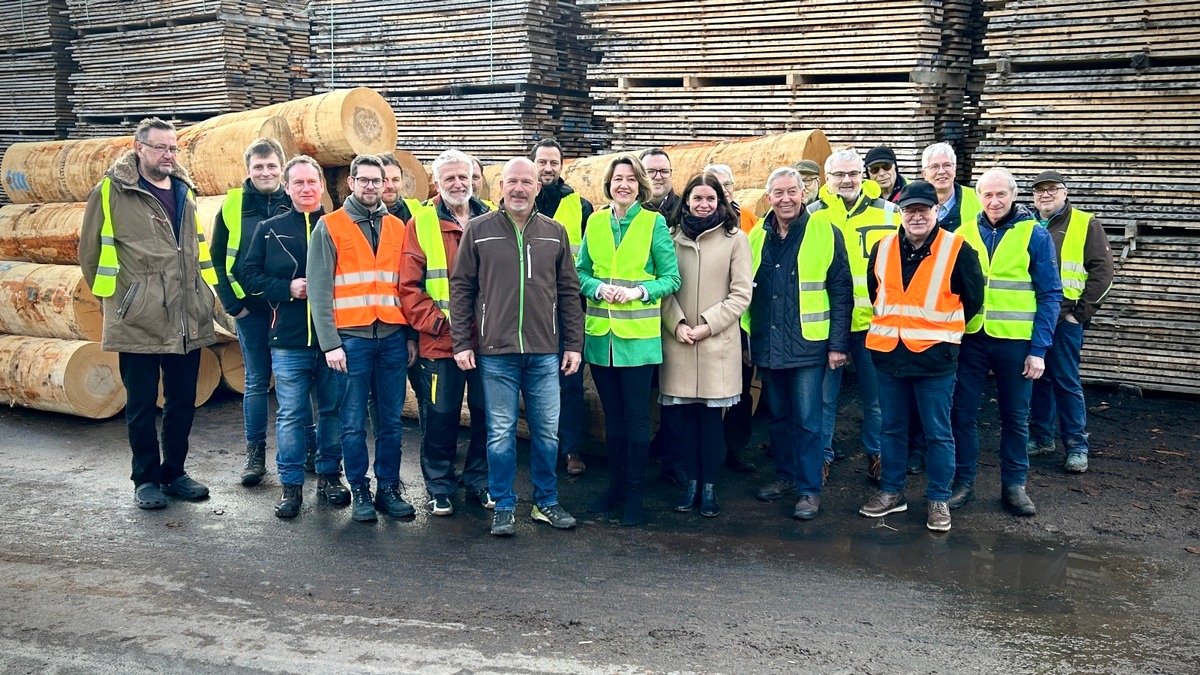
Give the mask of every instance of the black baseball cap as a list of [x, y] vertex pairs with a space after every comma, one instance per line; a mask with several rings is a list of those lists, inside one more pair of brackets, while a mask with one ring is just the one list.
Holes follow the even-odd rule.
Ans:
[[904, 207], [916, 204], [932, 207], [938, 204], [937, 194], [935, 188], [929, 182], [922, 180], [917, 180], [908, 183], [904, 186], [899, 194], [897, 201], [899, 207]]
[[1040, 173], [1033, 181], [1032, 186], [1035, 187], [1043, 183], [1057, 183], [1065, 185], [1065, 182], [1061, 174], [1053, 170], [1048, 170]]
[[896, 164], [896, 155], [888, 146], [877, 146], [869, 151], [866, 156], [864, 161], [865, 167], [869, 167], [875, 164], [884, 163]]

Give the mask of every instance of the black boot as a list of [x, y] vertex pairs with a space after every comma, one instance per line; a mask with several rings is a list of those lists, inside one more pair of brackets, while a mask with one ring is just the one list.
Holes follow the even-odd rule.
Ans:
[[649, 447], [649, 442], [629, 443], [628, 463], [626, 481], [624, 512], [621, 525], [632, 526], [640, 525], [644, 519], [643, 497]]
[[706, 483], [703, 487], [701, 498], [701, 505], [700, 512], [703, 517], [715, 517], [719, 515], [720, 511], [720, 507], [715, 496], [713, 483]]
[[280, 518], [290, 518], [295, 517], [299, 514], [301, 505], [303, 500], [303, 485], [285, 484], [282, 487], [282, 494], [280, 502], [275, 507], [275, 515]]
[[617, 439], [616, 443], [608, 443], [609, 477], [609, 484], [606, 491], [588, 505], [587, 510], [592, 513], [600, 513], [613, 510], [623, 499], [625, 491], [627, 455], [627, 443], [622, 439]]
[[696, 480], [690, 480], [684, 497], [673, 509], [678, 512], [689, 512], [694, 509], [698, 502], [698, 484]]
[[265, 443], [247, 443], [246, 448], [247, 459], [241, 477], [241, 483], [248, 487], [258, 485], [261, 481], [266, 472], [265, 461]]

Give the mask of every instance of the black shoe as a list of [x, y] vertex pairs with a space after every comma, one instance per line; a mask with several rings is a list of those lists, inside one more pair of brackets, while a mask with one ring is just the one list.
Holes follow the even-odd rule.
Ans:
[[280, 518], [290, 518], [298, 516], [303, 499], [303, 485], [285, 484], [282, 487], [282, 495], [280, 501], [275, 507], [274, 511], [276, 516]]
[[793, 517], [800, 520], [811, 520], [816, 518], [819, 512], [820, 500], [819, 496], [805, 494], [801, 495], [794, 508]]
[[699, 502], [698, 485], [697, 481], [690, 480], [683, 499], [673, 509], [678, 512], [689, 512], [693, 510]]
[[351, 487], [352, 499], [353, 504], [352, 511], [352, 520], [359, 522], [375, 522], [377, 519], [375, 507], [373, 503], [371, 491], [368, 483], [363, 484]]
[[159, 487], [158, 483], [148, 482], [137, 486], [135, 490], [135, 504], [139, 509], [152, 510], [162, 509], [168, 506], [168, 500]]
[[491, 534], [497, 536], [513, 536], [515, 533], [515, 519], [513, 511], [502, 511], [498, 510], [494, 512], [491, 530]]
[[187, 474], [183, 474], [169, 483], [161, 485], [161, 489], [164, 494], [176, 496], [188, 500], [200, 500], [209, 497], [209, 488], [191, 478]]
[[662, 478], [672, 485], [680, 489], [687, 489], [688, 478], [684, 470], [678, 466], [671, 467], [663, 467], [661, 474]]
[[485, 487], [486, 488], [481, 488], [475, 492], [475, 496], [481, 506], [486, 509], [495, 509], [495, 501], [491, 495], [489, 489]]
[[925, 459], [923, 456], [915, 453], [910, 453], [907, 462], [906, 469], [907, 475], [918, 475], [922, 473], [924, 469]]
[[957, 509], [962, 507], [974, 500], [974, 491], [973, 482], [965, 482], [957, 483], [953, 484], [951, 496], [947, 502], [948, 506], [951, 510]]
[[399, 484], [387, 486], [381, 486], [376, 493], [374, 503], [377, 510], [395, 518], [415, 516], [415, 508], [404, 500], [400, 492]]
[[849, 457], [849, 453], [840, 445], [836, 441], [831, 444], [833, 452], [833, 456], [835, 461]]
[[624, 508], [621, 523], [624, 526], [636, 526], [642, 524], [644, 520], [644, 505], [642, 493], [632, 494], [627, 493], [624, 503]]
[[755, 497], [762, 501], [775, 501], [788, 495], [797, 493], [797, 489], [793, 481], [776, 480], [760, 489]]
[[427, 505], [432, 515], [439, 516], [448, 516], [454, 513], [453, 505], [448, 495], [434, 495], [428, 500]]
[[1028, 496], [1024, 485], [1010, 485], [1004, 487], [1002, 491], [1001, 500], [1004, 507], [1015, 515], [1020, 516], [1034, 516], [1037, 512], [1036, 507]]
[[305, 463], [305, 471], [309, 473], [316, 473], [316, 459], [318, 448], [316, 447], [306, 448]]
[[317, 492], [318, 498], [323, 498], [333, 505], [339, 506], [343, 506], [351, 502], [351, 494], [349, 489], [342, 482], [339, 474], [319, 474], [317, 484]]
[[261, 481], [266, 472], [265, 459], [265, 443], [247, 443], [246, 448], [247, 458], [241, 476], [241, 484], [248, 487], [258, 485]]
[[700, 512], [702, 516], [711, 518], [720, 515], [720, 507], [715, 496], [713, 483], [703, 485]]
[[751, 462], [743, 458], [742, 453], [735, 451], [729, 451], [726, 456], [725, 465], [736, 472], [743, 473], [752, 473], [756, 470], [756, 466]]

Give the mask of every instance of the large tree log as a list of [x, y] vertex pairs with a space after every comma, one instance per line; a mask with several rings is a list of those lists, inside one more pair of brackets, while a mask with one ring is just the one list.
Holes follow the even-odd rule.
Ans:
[[54, 265], [14, 262], [0, 262], [0, 333], [40, 337], [97, 341], [101, 339], [103, 324], [101, 305], [88, 287], [78, 266]]
[[78, 249], [81, 229], [86, 202], [69, 203], [17, 204], [0, 207], [0, 258], [47, 264], [74, 265], [78, 263]]
[[216, 127], [197, 130], [192, 126], [178, 133], [178, 142], [181, 149], [179, 161], [188, 171], [200, 194], [219, 195], [243, 184], [247, 174], [243, 153], [251, 143], [260, 138], [270, 138], [279, 142], [284, 152], [284, 161], [298, 154], [296, 141], [288, 124], [282, 117], [266, 117], [233, 122]]
[[0, 401], [35, 409], [69, 414], [96, 419], [108, 418], [119, 412], [125, 405], [126, 393], [120, 376], [117, 353], [101, 351], [100, 346], [93, 342], [7, 335], [0, 335]]
[[237, 342], [231, 342], [214, 345], [211, 349], [217, 357], [221, 372], [220, 385], [238, 394], [245, 394], [245, 365], [240, 346]]

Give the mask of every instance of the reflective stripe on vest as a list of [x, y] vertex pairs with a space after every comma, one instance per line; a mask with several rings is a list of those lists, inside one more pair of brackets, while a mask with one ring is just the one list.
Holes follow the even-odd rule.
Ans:
[[571, 251], [573, 256], [577, 256], [582, 242], [582, 202], [578, 193], [572, 193], [561, 199], [552, 219], [564, 226], [567, 232]]
[[1072, 208], [1070, 219], [1063, 240], [1060, 256], [1060, 270], [1064, 300], [1078, 300], [1082, 296], [1089, 275], [1085, 266], [1085, 246], [1088, 227], [1093, 214]]
[[889, 235], [880, 243], [874, 272], [878, 283], [874, 313], [866, 338], [866, 348], [882, 352], [891, 352], [901, 340], [910, 351], [919, 353], [938, 343], [960, 344], [965, 328], [964, 310], [960, 298], [951, 291], [951, 273], [964, 239], [945, 230], [935, 229], [935, 239], [931, 244], [930, 255], [921, 261], [907, 288], [904, 287], [899, 234]]
[[1036, 222], [1031, 219], [1017, 221], [1005, 234], [990, 257], [976, 223], [970, 223], [968, 227], [960, 227], [957, 232], [978, 252], [981, 266], [985, 279], [985, 297], [983, 307], [966, 327], [966, 333], [976, 333], [982, 328], [986, 334], [999, 338], [1029, 340], [1032, 336], [1037, 306], [1035, 289], [1029, 270], [1030, 260], [1028, 247]]
[[[632, 219], [619, 245], [615, 245], [612, 222], [615, 218], [611, 210], [606, 208], [593, 214], [586, 229], [587, 244], [593, 264], [593, 275], [605, 283], [630, 288], [634, 288], [657, 277], [647, 271], [657, 214], [644, 208]], [[647, 303], [639, 301], [622, 304], [612, 304], [600, 299], [588, 297], [584, 327], [588, 336], [604, 336], [610, 332], [618, 338], [629, 339], [649, 339], [661, 336], [660, 309], [661, 301], [656, 299]]]
[[[798, 301], [802, 338], [811, 341], [819, 341], [829, 339], [831, 307], [825, 280], [834, 257], [833, 227], [827, 224], [823, 227], [807, 226], [797, 255]], [[752, 256], [752, 279], [756, 277], [762, 259], [762, 249], [767, 237], [764, 225], [765, 218], [759, 221], [749, 234]], [[751, 329], [750, 309], [746, 310], [741, 319], [742, 329], [749, 334]]]
[[361, 327], [373, 324], [376, 320], [391, 324], [407, 324], [399, 302], [399, 265], [405, 237], [404, 224], [394, 216], [385, 213], [382, 220], [377, 251], [373, 251], [358, 225], [343, 208], [324, 216], [324, 222], [337, 252], [337, 259], [333, 287], [333, 305], [334, 323], [339, 328]]
[[221, 212], [223, 221], [228, 231], [228, 242], [226, 250], [226, 276], [235, 295], [239, 300], [245, 297], [245, 292], [235, 278], [233, 272], [240, 246], [242, 218], [242, 204], [244, 188], [238, 187], [229, 190], [223, 203]]
[[[111, 297], [116, 291], [116, 277], [120, 267], [116, 248], [111, 206], [111, 178], [105, 175], [100, 185], [102, 209], [104, 218], [101, 229], [101, 247], [98, 266], [92, 289], [93, 294], [97, 297]], [[200, 224], [197, 220], [198, 265], [202, 279], [211, 286], [215, 286], [217, 282], [216, 274], [212, 264], [211, 255]], [[186, 198], [187, 202], [194, 202], [194, 195], [189, 188]]]
[[440, 310], [450, 320], [448, 262], [444, 243], [441, 233], [440, 220], [434, 207], [425, 207], [415, 215], [415, 230], [418, 242], [425, 255], [426, 262], [424, 284], [426, 292]]

